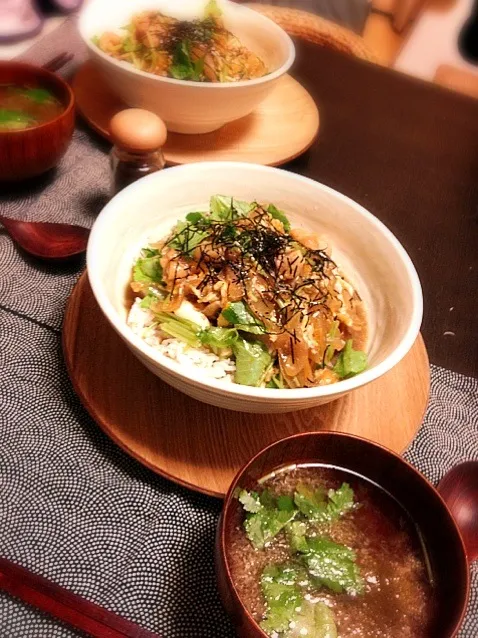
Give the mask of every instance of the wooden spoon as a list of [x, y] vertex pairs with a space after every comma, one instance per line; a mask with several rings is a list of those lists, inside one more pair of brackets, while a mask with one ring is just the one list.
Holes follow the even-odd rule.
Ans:
[[86, 251], [89, 229], [80, 226], [65, 224], [42, 222], [27, 222], [0, 216], [0, 221], [15, 242], [28, 253], [38, 258], [50, 260], [62, 260], [78, 255]]
[[460, 530], [470, 563], [478, 558], [478, 461], [470, 461], [458, 465], [448, 472], [438, 485], [438, 489], [450, 510]]

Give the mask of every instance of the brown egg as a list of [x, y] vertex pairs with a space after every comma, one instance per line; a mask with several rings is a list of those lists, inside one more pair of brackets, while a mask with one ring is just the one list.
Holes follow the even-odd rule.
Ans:
[[119, 112], [111, 119], [110, 126], [111, 138], [115, 145], [129, 151], [136, 152], [151, 152], [163, 147], [167, 139], [167, 130], [163, 121], [156, 115], [149, 111], [137, 108], [131, 108]]

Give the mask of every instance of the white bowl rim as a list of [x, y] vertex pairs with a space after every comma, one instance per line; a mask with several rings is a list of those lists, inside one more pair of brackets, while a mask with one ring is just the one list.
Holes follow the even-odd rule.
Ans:
[[257, 16], [259, 20], [266, 21], [287, 44], [288, 52], [287, 58], [283, 64], [277, 69], [271, 73], [256, 79], [224, 82], [198, 82], [190, 80], [183, 80], [161, 76], [140, 70], [127, 63], [119, 61], [103, 52], [100, 48], [93, 44], [90, 39], [85, 36], [83, 32], [83, 27], [84, 17], [87, 13], [90, 7], [94, 5], [94, 0], [92, 2], [85, 5], [80, 14], [79, 21], [79, 32], [83, 42], [87, 45], [88, 49], [118, 68], [125, 70], [137, 75], [161, 82], [174, 85], [194, 87], [203, 87], [207, 89], [219, 89], [221, 90], [233, 87], [239, 88], [259, 85], [273, 81], [288, 72], [295, 60], [296, 54], [295, 46], [293, 41], [286, 31], [271, 19], [257, 11], [245, 6], [232, 3], [233, 11], [244, 12], [252, 12]]
[[[423, 300], [421, 284], [416, 270], [408, 254], [395, 236], [378, 218], [352, 199], [330, 187], [310, 178], [282, 169], [243, 162], [217, 161], [219, 162], [202, 162], [173, 167], [151, 174], [128, 186], [111, 200], [102, 210], [96, 220], [91, 231], [87, 249], [87, 268], [89, 280], [97, 302], [108, 320], [125, 341], [131, 343], [143, 356], [154, 364], [162, 367], [197, 387], [201, 387], [205, 390], [215, 390], [224, 395], [234, 395], [268, 401], [281, 401], [289, 399], [299, 400], [327, 397], [344, 394], [379, 378], [399, 363], [412, 347], [419, 333], [423, 315]], [[309, 388], [287, 389], [260, 388], [225, 382], [211, 378], [205, 380], [197, 378], [193, 380], [185, 374], [181, 365], [159, 352], [155, 352], [146, 342], [134, 333], [105, 296], [103, 298], [101, 279], [96, 275], [92, 261], [96, 252], [103, 250], [99, 239], [116, 214], [116, 206], [125, 193], [139, 192], [147, 181], [160, 181], [173, 171], [177, 173], [187, 173], [198, 168], [217, 169], [225, 166], [235, 170], [252, 169], [266, 174], [280, 172], [286, 178], [317, 187], [347, 204], [381, 232], [392, 246], [406, 271], [410, 282], [413, 297], [412, 316], [408, 327], [398, 346], [379, 364], [351, 378], [329, 385]]]

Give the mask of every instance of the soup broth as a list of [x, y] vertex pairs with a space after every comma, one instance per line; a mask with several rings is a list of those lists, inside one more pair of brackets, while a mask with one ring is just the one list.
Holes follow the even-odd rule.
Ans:
[[304, 636], [389, 638], [432, 638], [431, 620], [433, 616], [433, 584], [427, 566], [427, 558], [417, 530], [404, 509], [382, 489], [355, 474], [324, 466], [304, 466], [284, 470], [261, 482], [255, 493], [243, 491], [238, 495], [246, 511], [244, 523], [236, 527], [228, 551], [228, 559], [233, 580], [242, 601], [267, 634], [273, 637], [289, 638]]
[[36, 126], [53, 120], [63, 112], [64, 108], [60, 101], [47, 88], [25, 86], [21, 86], [10, 84], [5, 85], [0, 85], [0, 131], [5, 130], [9, 131], [20, 130]]

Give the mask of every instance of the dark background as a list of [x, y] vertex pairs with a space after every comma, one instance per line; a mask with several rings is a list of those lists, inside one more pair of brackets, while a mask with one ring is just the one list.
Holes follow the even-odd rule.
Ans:
[[293, 75], [303, 83], [315, 99], [320, 111], [320, 128], [318, 140], [308, 153], [286, 167], [315, 179], [341, 191], [360, 203], [384, 222], [405, 246], [416, 266], [424, 291], [424, 318], [422, 330], [431, 362], [468, 375], [478, 375], [478, 101], [380, 67], [297, 40], [297, 62]]

